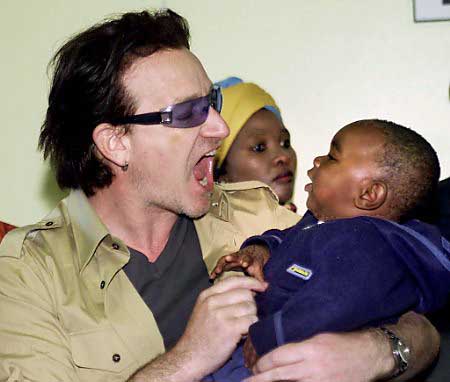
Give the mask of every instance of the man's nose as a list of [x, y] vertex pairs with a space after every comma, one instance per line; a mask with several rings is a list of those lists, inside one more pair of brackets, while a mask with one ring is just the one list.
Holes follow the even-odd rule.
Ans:
[[226, 123], [217, 111], [212, 107], [210, 107], [207, 120], [203, 125], [201, 129], [201, 135], [205, 137], [223, 139], [229, 135], [229, 129]]

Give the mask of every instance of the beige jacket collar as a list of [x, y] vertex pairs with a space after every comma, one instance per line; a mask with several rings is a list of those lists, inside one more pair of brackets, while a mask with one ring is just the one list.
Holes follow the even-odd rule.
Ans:
[[79, 258], [80, 274], [91, 260], [100, 244], [103, 242], [108, 245], [112, 246], [116, 241], [118, 246], [128, 254], [126, 247], [119, 239], [112, 238], [109, 232], [92, 207], [83, 191], [79, 190], [72, 190], [69, 195], [63, 202], [66, 205], [68, 214], [72, 225], [72, 230], [77, 253]]

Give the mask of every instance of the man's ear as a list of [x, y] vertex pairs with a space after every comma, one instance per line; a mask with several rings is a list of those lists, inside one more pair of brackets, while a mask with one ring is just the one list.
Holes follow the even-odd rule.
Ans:
[[367, 180], [367, 179], [362, 182], [360, 190], [358, 197], [354, 201], [355, 205], [358, 209], [367, 210], [375, 210], [381, 207], [385, 203], [387, 198], [388, 190], [387, 184], [383, 181]]
[[129, 156], [129, 139], [123, 127], [114, 126], [108, 123], [103, 123], [98, 125], [97, 125], [92, 134], [93, 140], [100, 155], [110, 162], [122, 168], [128, 164]]

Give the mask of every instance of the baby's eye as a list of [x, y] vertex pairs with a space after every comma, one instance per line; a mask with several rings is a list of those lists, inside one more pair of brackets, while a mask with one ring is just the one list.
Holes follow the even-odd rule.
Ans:
[[330, 153], [327, 155], [327, 159], [332, 161], [336, 160]]
[[261, 143], [254, 145], [252, 148], [253, 151], [256, 152], [264, 152], [266, 149], [266, 145], [264, 143]]
[[286, 139], [281, 141], [280, 143], [281, 147], [285, 148], [286, 149], [290, 148], [291, 146], [290, 138], [288, 138]]

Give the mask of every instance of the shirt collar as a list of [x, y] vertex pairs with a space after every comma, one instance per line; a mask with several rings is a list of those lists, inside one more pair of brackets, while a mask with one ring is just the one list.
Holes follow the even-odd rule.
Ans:
[[106, 238], [112, 241], [111, 236], [106, 227], [102, 222], [92, 207], [83, 191], [79, 190], [72, 190], [65, 201], [70, 218], [75, 245], [76, 245], [80, 263], [80, 271], [82, 271], [91, 259], [100, 243]]
[[[264, 183], [257, 181], [244, 181], [246, 182], [226, 183], [215, 183], [210, 206], [208, 213], [224, 221], [229, 222], [232, 217], [233, 209], [236, 208], [247, 209], [246, 205], [249, 201], [242, 199], [242, 194], [239, 194], [240, 191], [247, 191], [251, 189], [257, 189], [262, 188], [267, 189], [272, 197], [278, 202], [278, 198], [271, 188]], [[233, 197], [234, 194], [241, 196]]]

